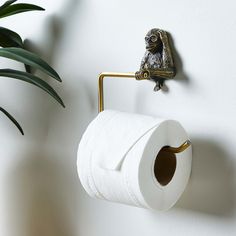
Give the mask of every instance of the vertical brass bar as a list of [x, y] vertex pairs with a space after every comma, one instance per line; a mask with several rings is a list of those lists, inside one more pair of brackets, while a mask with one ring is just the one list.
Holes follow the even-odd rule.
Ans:
[[109, 72], [102, 72], [99, 76], [98, 93], [98, 102], [99, 100], [98, 108], [99, 112], [103, 111], [104, 109], [104, 96], [103, 81], [105, 77], [111, 77], [128, 78], [135, 78], [135, 73], [125, 73]]

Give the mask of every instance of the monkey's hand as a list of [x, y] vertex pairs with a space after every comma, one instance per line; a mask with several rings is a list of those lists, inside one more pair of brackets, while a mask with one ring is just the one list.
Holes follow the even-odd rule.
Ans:
[[138, 80], [145, 80], [150, 79], [150, 72], [147, 70], [139, 70], [141, 71], [137, 71], [135, 74], [135, 78]]
[[160, 30], [160, 38], [163, 43], [163, 45], [165, 48], [168, 43], [168, 36], [166, 31], [162, 30]]

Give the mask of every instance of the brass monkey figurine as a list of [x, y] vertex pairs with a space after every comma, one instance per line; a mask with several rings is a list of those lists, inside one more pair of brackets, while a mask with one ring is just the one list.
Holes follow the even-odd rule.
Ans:
[[135, 73], [135, 77], [137, 80], [148, 79], [154, 81], [156, 84], [154, 91], [157, 91], [161, 89], [163, 85], [165, 79], [172, 78], [174, 77], [176, 73], [173, 59], [168, 39], [167, 33], [166, 31], [155, 28], [149, 31], [145, 37], [146, 51], [140, 65], [140, 70]]

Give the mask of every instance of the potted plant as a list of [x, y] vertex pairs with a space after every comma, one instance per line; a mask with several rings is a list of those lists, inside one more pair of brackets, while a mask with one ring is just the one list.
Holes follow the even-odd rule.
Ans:
[[[60, 82], [62, 81], [60, 77], [56, 71], [46, 62], [37, 55], [33, 53], [26, 49], [23, 41], [19, 34], [9, 29], [0, 26], [0, 56], [6, 58], [14, 60], [23, 63], [25, 66], [25, 71], [16, 70], [7, 68], [0, 68], [0, 77], [16, 79], [29, 83], [38, 87], [42, 89], [50, 95], [60, 103], [64, 108], [65, 106], [62, 100], [53, 88], [46, 82], [37, 76], [31, 73], [31, 67], [40, 70], [54, 79]], [[29, 11], [45, 11], [42, 7], [36, 5], [24, 3], [14, 3], [18, 0], [9, 0], [0, 6], [0, 18], [7, 17], [17, 14]], [[24, 133], [22, 128], [13, 116], [0, 106], [0, 111], [4, 114], [14, 123], [23, 136]]]

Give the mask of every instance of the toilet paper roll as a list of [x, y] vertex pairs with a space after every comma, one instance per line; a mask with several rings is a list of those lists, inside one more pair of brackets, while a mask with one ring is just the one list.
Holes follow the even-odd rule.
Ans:
[[176, 121], [172, 120], [168, 120], [141, 115], [107, 110], [100, 113], [89, 125], [81, 139], [78, 150], [77, 168], [79, 177], [82, 185], [87, 193], [92, 197], [141, 207], [159, 210], [166, 210], [173, 206], [182, 194], [187, 184], [191, 171], [192, 151], [190, 146], [183, 152], [176, 154], [164, 151], [163, 147], [167, 146], [171, 146], [175, 147], [179, 146], [188, 139], [188, 137], [183, 127]]

